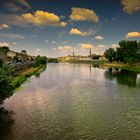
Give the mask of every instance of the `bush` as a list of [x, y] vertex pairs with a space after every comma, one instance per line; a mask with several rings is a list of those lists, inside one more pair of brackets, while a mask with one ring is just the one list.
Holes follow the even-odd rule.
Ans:
[[12, 94], [13, 86], [11, 85], [12, 77], [11, 70], [9, 66], [5, 64], [2, 64], [0, 68], [0, 102], [5, 99], [5, 98], [10, 96]]
[[45, 65], [47, 62], [47, 58], [44, 56], [42, 57], [38, 55], [35, 60], [35, 67], [37, 67], [41, 65]]

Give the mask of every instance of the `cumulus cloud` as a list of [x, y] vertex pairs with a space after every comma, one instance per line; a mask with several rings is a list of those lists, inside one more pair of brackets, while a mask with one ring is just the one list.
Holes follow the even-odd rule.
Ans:
[[43, 42], [47, 43], [50, 41], [46, 40]]
[[140, 37], [140, 32], [129, 32], [128, 34], [127, 32], [126, 38], [136, 38]]
[[8, 38], [13, 39], [24, 39], [24, 36], [19, 34], [15, 34], [5, 33], [0, 33], [0, 37], [2, 38], [6, 38], [10, 39]]
[[87, 36], [92, 34], [89, 32], [83, 32], [76, 28], [72, 28], [69, 32], [69, 34], [73, 35], [74, 34], [76, 35]]
[[65, 51], [66, 50], [70, 50], [74, 49], [70, 46], [59, 46], [58, 49], [59, 50]]
[[59, 26], [63, 27], [67, 25], [67, 23], [62, 21], [61, 22], [61, 17], [60, 17], [57, 15], [56, 14], [43, 11], [37, 11], [32, 14], [33, 13], [26, 13], [21, 15], [13, 14], [0, 14], [0, 16], [1, 22], [6, 23], [9, 25], [12, 25], [21, 27], [25, 27], [33, 25], [36, 26]]
[[114, 43], [114, 44], [111, 45], [111, 48], [115, 49], [119, 47], [119, 45]]
[[80, 44], [80, 49], [90, 49], [94, 47], [92, 44]]
[[11, 45], [9, 43], [5, 42], [0, 42], [0, 47], [5, 46], [9, 47]]
[[36, 52], [40, 52], [42, 50], [40, 48], [36, 48], [35, 50]]
[[131, 14], [135, 12], [140, 10], [140, 0], [121, 0], [121, 2], [123, 6], [123, 10], [128, 13]]
[[56, 41], [52, 41], [52, 44], [56, 44]]
[[5, 24], [0, 24], [0, 29], [9, 29], [10, 28], [9, 25]]
[[72, 10], [72, 14], [70, 15], [70, 19], [74, 21], [89, 21], [97, 23], [99, 22], [99, 18], [97, 14], [96, 14], [94, 10], [91, 10], [83, 8], [77, 8], [73, 7]]
[[99, 36], [99, 35], [94, 38], [97, 40], [103, 40], [105, 38], [103, 36]]
[[67, 25], [67, 24], [66, 22], [62, 22], [61, 19], [62, 18], [57, 15], [53, 13], [50, 13], [46, 11], [47, 12], [43, 11], [36, 11], [34, 14], [28, 13], [22, 15], [22, 17], [24, 20], [26, 22], [33, 25], [38, 26], [62, 26], [62, 27]]
[[16, 45], [17, 43], [18, 42], [13, 42], [13, 45]]
[[93, 53], [96, 54], [100, 55], [104, 54], [105, 49], [106, 51], [106, 46], [104, 44], [101, 44], [97, 45], [97, 46], [93, 48]]

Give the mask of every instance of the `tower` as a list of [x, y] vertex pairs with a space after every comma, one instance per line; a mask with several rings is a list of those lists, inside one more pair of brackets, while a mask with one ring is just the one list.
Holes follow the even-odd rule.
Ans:
[[73, 53], [73, 58], [74, 56], [74, 51]]
[[91, 57], [91, 47], [89, 50], [89, 57]]

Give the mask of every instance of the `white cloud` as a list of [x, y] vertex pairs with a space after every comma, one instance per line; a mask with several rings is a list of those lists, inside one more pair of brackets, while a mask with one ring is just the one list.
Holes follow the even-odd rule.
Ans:
[[140, 0], [121, 0], [121, 4], [123, 5], [123, 10], [128, 13], [131, 14], [135, 12], [140, 10]]
[[99, 35], [94, 38], [97, 40], [103, 40], [105, 38], [103, 36], [99, 36]]
[[99, 22], [99, 18], [95, 12], [94, 10], [91, 10], [83, 8], [79, 8], [73, 7], [72, 10], [72, 14], [70, 15], [70, 19], [73, 21], [89, 21], [97, 23]]
[[11, 45], [9, 43], [5, 42], [0, 42], [0, 47], [5, 46], [9, 47]]
[[0, 24], [0, 29], [9, 29], [10, 28], [9, 25], [5, 24]]
[[69, 32], [69, 34], [74, 35], [75, 34], [76, 35], [87, 36], [91, 35], [91, 32], [83, 32], [76, 28], [72, 28]]
[[140, 32], [134, 31], [136, 32], [131, 32], [127, 33], [126, 38], [136, 38], [140, 37]]
[[94, 47], [92, 44], [80, 44], [80, 49], [90, 49]]
[[117, 44], [112, 44], [111, 47], [112, 48], [116, 49], [117, 48], [120, 46]]
[[101, 45], [97, 45], [97, 46], [93, 48], [92, 53], [99, 55], [105, 54], [104, 53], [104, 52], [106, 49], [107, 48], [106, 45], [100, 44]]
[[64, 51], [68, 50], [72, 50], [74, 48], [71, 46], [60, 46], [59, 45], [58, 50]]
[[48, 43], [48, 40], [43, 41], [46, 43]]
[[22, 15], [22, 18], [26, 23], [31, 24], [37, 26], [59, 26], [63, 27], [67, 25], [67, 24], [66, 22], [62, 22], [61, 19], [62, 18], [57, 15], [53, 13], [50, 13], [46, 11], [39, 11], [39, 10], [34, 13], [35, 14], [27, 13]]
[[40, 52], [41, 50], [42, 49], [38, 48], [34, 50], [37, 52]]
[[56, 41], [52, 41], [52, 44], [56, 44]]
[[13, 45], [16, 45], [17, 43], [18, 42], [13, 42]]
[[59, 16], [54, 13], [50, 13], [46, 11], [38, 11], [40, 10], [36, 11], [32, 14], [33, 13], [26, 13], [21, 15], [13, 14], [0, 14], [0, 16], [1, 22], [6, 23], [9, 25], [12, 25], [22, 27], [32, 26], [32, 25], [40, 27], [45, 26], [58, 26], [63, 27], [67, 25], [67, 23], [62, 21], [61, 20], [61, 16]]

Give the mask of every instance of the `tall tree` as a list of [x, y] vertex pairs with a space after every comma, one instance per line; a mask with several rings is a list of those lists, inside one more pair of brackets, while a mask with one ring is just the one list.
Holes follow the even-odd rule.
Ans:
[[110, 48], [106, 50], [104, 54], [105, 56], [108, 60], [109, 61], [111, 62], [115, 60], [115, 56], [116, 54], [114, 49], [112, 48]]

